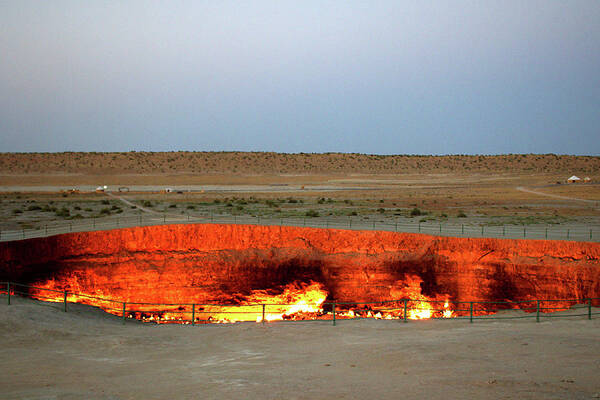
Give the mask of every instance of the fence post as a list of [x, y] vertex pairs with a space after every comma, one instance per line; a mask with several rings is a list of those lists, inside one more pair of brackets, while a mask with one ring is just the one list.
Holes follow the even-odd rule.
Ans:
[[[350, 217], [349, 222], [349, 228], [353, 227], [352, 226], [352, 220]], [[591, 233], [591, 230], [590, 231]]]
[[474, 322], [473, 321], [473, 302], [470, 302], [470, 323]]
[[373, 231], [375, 228], [375, 221], [373, 221]]
[[567, 239], [571, 238], [570, 237], [570, 229], [567, 229]]
[[328, 228], [329, 224], [329, 222], [326, 218], [326, 228]]
[[93, 228], [95, 228], [95, 218], [93, 218]]
[[399, 223], [395, 222], [395, 232], [398, 232], [398, 224]]
[[545, 228], [545, 237], [547, 240], [548, 236], [548, 228]]
[[420, 234], [421, 230], [421, 224], [419, 221], [418, 226], [418, 231]]
[[261, 321], [263, 325], [266, 323], [265, 319], [266, 309], [266, 305], [264, 304], [262, 304], [262, 319]]
[[592, 298], [588, 299], [588, 320], [591, 320], [592, 318]]
[[333, 320], [333, 326], [336, 326], [336, 317], [335, 302], [332, 303]]
[[591, 241], [592, 239], [592, 229], [590, 229], [589, 233], [589, 237]]
[[526, 228], [524, 225], [523, 230], [523, 236], [525, 239], [526, 235]]
[[126, 302], [123, 302], [122, 315], [122, 324], [125, 324], [126, 318]]
[[163, 214], [163, 223], [166, 223], [166, 214]]
[[537, 300], [536, 313], [536, 322], [539, 322], [540, 308], [540, 300]]
[[7, 300], [7, 304], [10, 305], [11, 303], [10, 285], [10, 282], [7, 282], [7, 296], [8, 294]]
[[461, 224], [461, 234], [464, 235], [464, 224]]
[[47, 223], [45, 226], [45, 234], [46, 236], [48, 232], [47, 231]]
[[23, 228], [22, 232], [22, 236], [24, 240], [25, 238], [25, 231]]
[[440, 222], [439, 227], [439, 233], [443, 232], [442, 231], [442, 225]]
[[482, 224], [481, 231], [481, 236], [485, 235], [484, 234], [484, 227]]
[[303, 226], [306, 226], [306, 219], [304, 216], [303, 221]]
[[404, 305], [404, 307], [403, 320], [405, 324], [407, 321], [407, 299], [403, 299]]
[[191, 324], [194, 325], [195, 325], [195, 304], [192, 304], [192, 316], [191, 321], [192, 319]]
[[505, 236], [505, 227], [503, 224], [503, 236]]
[[121, 225], [120, 224], [120, 218], [117, 218], [117, 226]]
[[67, 312], [67, 292], [65, 289], [64, 294], [64, 312]]

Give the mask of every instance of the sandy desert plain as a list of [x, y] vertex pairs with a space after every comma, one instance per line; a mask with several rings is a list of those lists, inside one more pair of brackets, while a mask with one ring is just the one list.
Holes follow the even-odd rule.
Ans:
[[[282, 399], [359, 399], [370, 398], [439, 399], [460, 398], [493, 399], [600, 399], [600, 318], [568, 317], [570, 311], [561, 312], [567, 318], [480, 321], [436, 320], [401, 323], [397, 321], [343, 321], [336, 327], [325, 321], [193, 326], [144, 324], [133, 320], [122, 326], [119, 319], [92, 307], [72, 304], [67, 314], [55, 305], [16, 297], [9, 307], [2, 296], [0, 308], [1, 365], [0, 370], [0, 397], [4, 399], [163, 399], [167, 398]], [[0, 154], [0, 230], [40, 229], [44, 226], [152, 213], [198, 217], [213, 215], [276, 218], [306, 218], [315, 223], [328, 220], [391, 221], [490, 226], [548, 227], [552, 229], [598, 229], [600, 225], [600, 157], [541, 155], [470, 156], [378, 156], [353, 154], [202, 153], [183, 152], [161, 153], [80, 153]], [[565, 180], [573, 175], [591, 178], [587, 183], [567, 184]], [[107, 185], [109, 194], [94, 191], [99, 185]], [[506, 315], [521, 315], [516, 310]]]

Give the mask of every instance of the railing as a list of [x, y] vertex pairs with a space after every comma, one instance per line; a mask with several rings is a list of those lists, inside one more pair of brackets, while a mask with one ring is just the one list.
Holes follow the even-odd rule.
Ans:
[[116, 229], [129, 227], [174, 224], [205, 223], [226, 224], [242, 224], [271, 226], [275, 225], [284, 226], [345, 229], [350, 230], [373, 230], [429, 234], [433, 235], [459, 237], [482, 237], [499, 238], [565, 240], [600, 242], [600, 227], [563, 226], [515, 225], [501, 225], [495, 226], [424, 222], [409, 223], [402, 221], [368, 221], [360, 218], [342, 217], [333, 217], [329, 218], [317, 217], [279, 218], [242, 215], [206, 215], [200, 216], [169, 214], [140, 214], [139, 216], [98, 218], [40, 225], [34, 228], [0, 231], [0, 241], [11, 241], [75, 232]]
[[[445, 301], [404, 299], [372, 302], [339, 302], [331, 301], [320, 304], [313, 304], [323, 309], [313, 318], [308, 318], [303, 320], [320, 320], [331, 321], [335, 327], [338, 320], [377, 319], [407, 322], [411, 319], [414, 312], [426, 311], [431, 315], [424, 319], [467, 320], [472, 323], [476, 320], [535, 318], [537, 323], [543, 318], [584, 317], [590, 321], [594, 315], [599, 315], [600, 298], [589, 298], [585, 299], [538, 299], [507, 301], [475, 301], [449, 302], [453, 306], [449, 309]], [[15, 296], [31, 298], [57, 304], [65, 313], [69, 309], [68, 304], [75, 303], [93, 305], [121, 318], [123, 323], [128, 319], [135, 318], [150, 322], [189, 324], [193, 325], [198, 324], [226, 322], [234, 322], [212, 317], [216, 315], [239, 315], [242, 321], [268, 322], [271, 314], [280, 315], [282, 310], [294, 306], [293, 304], [229, 304], [169, 303], [153, 303], [127, 302], [60, 290], [43, 288], [12, 282], [0, 282], [0, 295], [6, 297], [6, 304], [11, 306], [11, 298]], [[162, 315], [169, 315], [164, 319], [157, 319]], [[516, 316], [515, 310], [524, 312]], [[505, 311], [513, 311], [506, 316]], [[446, 314], [450, 310], [452, 315]]]

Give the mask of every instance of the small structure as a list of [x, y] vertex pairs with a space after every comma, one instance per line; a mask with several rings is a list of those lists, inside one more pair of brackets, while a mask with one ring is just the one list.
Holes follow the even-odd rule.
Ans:
[[585, 183], [587, 183], [591, 182], [591, 178], [590, 177], [586, 177], [583, 179]]
[[568, 184], [569, 183], [576, 183], [582, 180], [578, 177], [574, 175], [567, 179]]
[[103, 186], [99, 186], [96, 188], [96, 192], [103, 192], [107, 190], [107, 186], [105, 185]]

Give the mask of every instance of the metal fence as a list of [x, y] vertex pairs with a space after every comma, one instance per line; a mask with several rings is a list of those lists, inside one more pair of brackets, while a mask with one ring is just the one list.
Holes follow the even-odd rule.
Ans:
[[[600, 298], [588, 298], [586, 299], [545, 299], [505, 301], [475, 301], [451, 302], [452, 307], [448, 308], [448, 302], [436, 300], [406, 299], [371, 302], [338, 302], [332, 301], [312, 305], [320, 307], [319, 315], [304, 320], [319, 320], [331, 321], [334, 326], [338, 320], [376, 319], [388, 319], [405, 322], [411, 319], [411, 315], [424, 311], [430, 313], [429, 317], [420, 319], [468, 320], [472, 323], [476, 320], [535, 318], [537, 323], [543, 318], [583, 317], [589, 320], [595, 315], [599, 315]], [[55, 304], [67, 313], [70, 303], [86, 304], [95, 306], [120, 317], [123, 323], [130, 319], [138, 319], [149, 322], [188, 324], [192, 325], [235, 321], [220, 320], [213, 315], [233, 315], [240, 321], [269, 322], [269, 316], [275, 314], [280, 315], [282, 310], [290, 308], [298, 304], [274, 304], [270, 303], [248, 304], [153, 303], [127, 302], [60, 290], [43, 288], [12, 282], [0, 282], [0, 295], [5, 296], [7, 305], [11, 305], [11, 297], [16, 296], [32, 298]], [[523, 311], [520, 313], [500, 314], [504, 311]], [[452, 315], [444, 313], [452, 310]], [[552, 314], [559, 311], [563, 313]]]
[[140, 216], [96, 218], [47, 224], [27, 229], [0, 231], [0, 241], [9, 241], [48, 236], [65, 233], [115, 229], [128, 227], [173, 224], [208, 223], [223, 224], [244, 224], [268, 226], [284, 226], [362, 230], [372, 230], [428, 234], [443, 236], [475, 238], [479, 237], [500, 238], [564, 240], [600, 242], [600, 227], [565, 226], [513, 225], [488, 226], [484, 225], [424, 222], [386, 221], [369, 221], [361, 218], [341, 217], [324, 218], [320, 217], [279, 218], [242, 215], [208, 215], [200, 216], [169, 214], [140, 214]]

